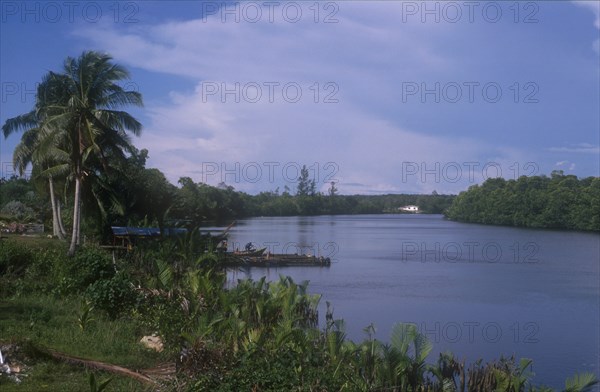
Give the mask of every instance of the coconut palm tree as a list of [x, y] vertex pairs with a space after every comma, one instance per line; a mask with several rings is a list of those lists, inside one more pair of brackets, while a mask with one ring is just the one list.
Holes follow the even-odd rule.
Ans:
[[[69, 255], [73, 255], [80, 242], [82, 188], [87, 177], [100, 171], [109, 171], [109, 158], [124, 158], [126, 152], [131, 152], [132, 148], [128, 132], [139, 136], [142, 127], [140, 123], [128, 113], [117, 109], [128, 105], [143, 106], [142, 97], [138, 92], [125, 90], [116, 83], [129, 78], [129, 72], [123, 67], [114, 63], [109, 55], [91, 51], [85, 51], [77, 59], [69, 57], [65, 60], [63, 73], [52, 75], [53, 83], [61, 93], [61, 97], [67, 99], [58, 99], [43, 108], [43, 116], [47, 125], [42, 136], [45, 142], [58, 146], [64, 154], [68, 154], [69, 172], [74, 182], [74, 193], [73, 224]], [[63, 166], [62, 162], [56, 167], [50, 168], [45, 172], [50, 173]]]
[[[33, 110], [25, 114], [8, 119], [2, 128], [5, 139], [11, 134], [18, 131], [23, 131], [21, 141], [16, 147], [13, 154], [13, 163], [21, 176], [30, 164], [34, 167], [32, 172], [39, 176], [42, 171], [52, 166], [56, 167], [57, 159], [66, 158], [51, 144], [46, 142], [46, 150], [41, 148], [42, 127], [47, 126], [43, 117], [45, 108], [61, 99], [61, 90], [50, 73], [45, 75], [37, 90], [35, 106]], [[48, 181], [53, 220], [53, 235], [63, 239], [66, 234], [61, 218], [60, 203], [56, 196], [54, 180], [58, 171], [54, 169], [55, 175], [43, 175]]]
[[[38, 90], [35, 108], [29, 113], [7, 120], [3, 127], [5, 137], [18, 130], [29, 131], [18, 151], [20, 165], [43, 162], [47, 165], [41, 173], [49, 179], [49, 184], [53, 191], [52, 177], [68, 172], [70, 181], [74, 181], [73, 223], [69, 255], [73, 255], [80, 242], [82, 191], [86, 178], [97, 178], [102, 172], [106, 173], [109, 169], [109, 159], [120, 159], [133, 150], [128, 133], [139, 135], [141, 131], [141, 125], [131, 114], [117, 109], [130, 105], [142, 106], [142, 97], [138, 92], [126, 91], [116, 83], [129, 78], [129, 72], [123, 67], [114, 63], [109, 55], [91, 51], [85, 51], [77, 59], [69, 57], [65, 60], [62, 73], [48, 72]], [[53, 203], [53, 216], [57, 216], [57, 204]]]
[[56, 196], [55, 185], [55, 181], [56, 175], [43, 175], [43, 171], [56, 163], [50, 161], [51, 158], [38, 149], [39, 143], [39, 128], [31, 128], [23, 133], [21, 141], [15, 148], [13, 155], [13, 162], [15, 167], [21, 175], [30, 164], [32, 165], [32, 179], [43, 178], [47, 178], [51, 204], [53, 228], [53, 235], [61, 239], [65, 238], [66, 232], [62, 223], [60, 208], [60, 202]]

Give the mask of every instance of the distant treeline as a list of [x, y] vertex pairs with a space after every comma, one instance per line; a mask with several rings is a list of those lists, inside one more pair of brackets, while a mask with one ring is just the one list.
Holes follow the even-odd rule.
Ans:
[[[223, 183], [216, 187], [194, 181], [188, 177], [179, 178], [178, 186], [171, 184], [160, 170], [145, 167], [148, 154], [145, 149], [134, 154], [123, 162], [115, 163], [113, 171], [99, 176], [89, 183], [82, 196], [82, 206], [84, 213], [83, 229], [88, 234], [109, 237], [111, 225], [152, 226], [176, 226], [197, 227], [208, 221], [224, 221], [253, 216], [274, 216], [399, 213], [402, 206], [415, 205], [419, 207], [419, 212], [442, 214], [451, 204], [455, 196], [434, 194], [428, 195], [400, 194], [376, 195], [339, 195], [334, 183], [326, 193], [317, 192], [315, 181], [309, 178], [308, 170], [304, 167], [296, 184], [290, 184], [292, 189], [286, 186], [280, 193], [279, 189], [252, 195], [240, 191]], [[20, 178], [0, 179], [0, 226], [12, 221], [25, 222], [43, 222], [51, 228], [52, 214], [46, 180], [34, 172], [30, 181]], [[63, 220], [68, 227], [71, 223], [72, 203], [70, 192], [64, 192], [59, 199]], [[56, 189], [64, 189], [70, 185], [56, 181]]]
[[430, 195], [391, 194], [383, 195], [339, 195], [335, 183], [331, 183], [327, 193], [316, 192], [315, 179], [310, 180], [308, 170], [303, 166], [294, 191], [286, 185], [281, 193], [279, 189], [252, 195], [237, 191], [232, 187], [223, 183], [216, 187], [201, 183], [194, 183], [192, 179], [185, 177], [178, 180], [182, 188], [173, 190], [176, 195], [171, 217], [184, 217], [192, 221], [197, 221], [201, 218], [215, 220], [238, 217], [271, 216], [322, 215], [400, 213], [399, 208], [408, 205], [415, 205], [419, 207], [419, 212], [441, 214], [450, 206], [455, 195], [438, 195], [435, 191]]
[[263, 192], [255, 196], [250, 196], [246, 205], [246, 213], [250, 216], [271, 216], [349, 214], [365, 214], [400, 213], [399, 207], [410, 205], [417, 205], [421, 213], [441, 214], [451, 205], [454, 195], [422, 195], [400, 194], [372, 195], [334, 195], [317, 193], [313, 195], [301, 195], [279, 194], [275, 192]]
[[600, 177], [590, 177], [579, 179], [573, 175], [566, 175], [561, 171], [553, 171], [550, 177], [545, 176], [521, 177], [517, 180], [507, 180], [500, 178], [489, 179], [481, 185], [475, 185], [458, 195], [445, 214], [449, 219], [466, 222], [538, 228], [549, 228], [600, 231]]

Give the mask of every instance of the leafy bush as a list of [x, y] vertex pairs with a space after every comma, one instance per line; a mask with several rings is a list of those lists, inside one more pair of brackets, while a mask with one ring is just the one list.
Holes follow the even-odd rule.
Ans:
[[157, 291], [156, 294], [148, 293], [140, 297], [133, 313], [135, 319], [145, 334], [156, 333], [162, 337], [168, 346], [177, 347], [182, 333], [186, 329], [186, 325], [190, 323], [190, 320], [186, 318], [182, 311], [181, 304], [181, 300]]
[[190, 390], [208, 390], [217, 392], [234, 391], [249, 391], [253, 390], [264, 391], [336, 391], [343, 390], [344, 379], [340, 378], [336, 379], [333, 375], [333, 371], [327, 368], [324, 362], [317, 364], [295, 363], [303, 360], [294, 353], [284, 350], [275, 354], [262, 357], [243, 358], [231, 364], [229, 369], [221, 367], [220, 372], [204, 371], [197, 374], [195, 382]]
[[27, 247], [11, 241], [2, 241], [0, 244], [0, 275], [11, 273], [17, 274], [18, 275], [25, 271], [27, 267], [33, 259], [33, 252]]
[[22, 282], [24, 288], [27, 292], [48, 293], [52, 291], [56, 286], [55, 275], [54, 271], [64, 263], [65, 255], [65, 251], [62, 247], [51, 249], [38, 249], [33, 252], [33, 257], [26, 271]]
[[116, 274], [110, 256], [105, 252], [99, 249], [98, 248], [82, 248], [75, 256], [70, 258], [66, 257], [61, 259], [54, 272], [54, 279], [56, 286], [55, 293], [62, 295], [80, 293], [86, 290], [88, 286], [100, 280], [105, 280], [110, 279]]
[[56, 242], [44, 247], [33, 246], [28, 242], [11, 240], [0, 241], [0, 296], [11, 296], [32, 293], [47, 293], [56, 289], [59, 275], [58, 271], [63, 271], [66, 258], [64, 244]]
[[111, 318], [115, 318], [122, 313], [130, 308], [135, 304], [137, 295], [128, 279], [122, 274], [117, 274], [109, 279], [97, 280], [88, 287], [85, 292], [85, 296], [94, 308], [106, 311]]

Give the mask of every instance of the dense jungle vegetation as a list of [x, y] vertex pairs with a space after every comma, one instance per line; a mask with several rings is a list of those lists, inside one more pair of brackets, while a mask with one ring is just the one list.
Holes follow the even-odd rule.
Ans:
[[600, 231], [600, 178], [594, 177], [579, 179], [573, 175], [566, 175], [561, 171], [554, 171], [550, 177], [545, 176], [521, 177], [516, 180], [506, 180], [502, 178], [487, 179], [482, 185], [475, 185], [458, 195], [446, 213], [447, 217], [453, 220], [476, 223], [517, 226], [524, 227]]

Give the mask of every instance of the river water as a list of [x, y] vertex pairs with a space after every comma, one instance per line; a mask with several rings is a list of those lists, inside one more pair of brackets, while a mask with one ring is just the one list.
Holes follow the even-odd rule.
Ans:
[[231, 232], [229, 247], [242, 249], [250, 241], [258, 247], [267, 247], [274, 253], [309, 253], [332, 258], [331, 267], [241, 268], [228, 272], [228, 280], [267, 276], [269, 280], [278, 279], [279, 275], [289, 275], [296, 281], [310, 280], [309, 291], [322, 295], [320, 313], [324, 317], [326, 300], [332, 304], [335, 318], [344, 318], [348, 337], [359, 342], [366, 336], [363, 329], [373, 322], [380, 340], [387, 340], [396, 322], [413, 322], [435, 345], [429, 361], [434, 363], [439, 352], [450, 350], [459, 357], [471, 362], [479, 358], [487, 359], [498, 358], [501, 354], [534, 359], [535, 382], [558, 388], [563, 387], [565, 378], [581, 370], [600, 374], [600, 234], [526, 229], [457, 223], [445, 220], [441, 215], [345, 215], [336, 216], [253, 218], [239, 221]]

